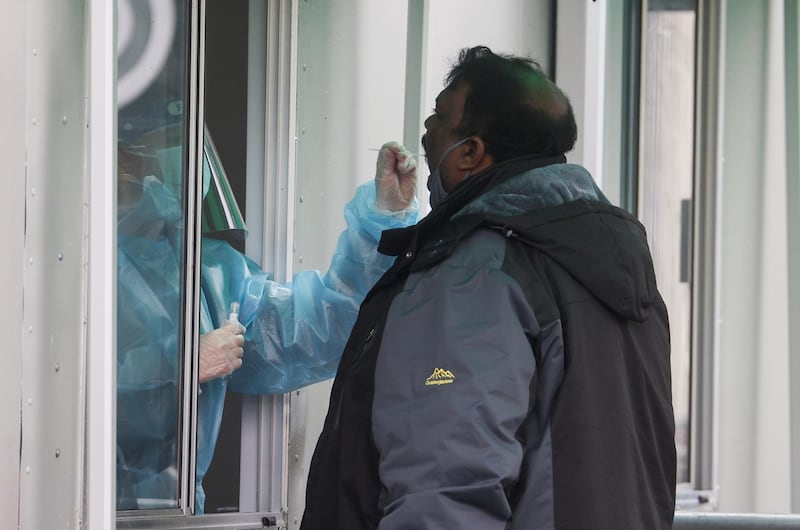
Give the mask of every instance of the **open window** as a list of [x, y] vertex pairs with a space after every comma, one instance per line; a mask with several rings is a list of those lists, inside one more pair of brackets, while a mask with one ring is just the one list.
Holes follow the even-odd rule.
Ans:
[[227, 391], [226, 381], [198, 383], [199, 337], [219, 325], [200, 286], [203, 242], [220, 238], [282, 281], [286, 279], [287, 189], [290, 171], [290, 120], [275, 119], [287, 114], [291, 97], [276, 63], [288, 64], [291, 21], [289, 3], [258, 1], [229, 3], [221, 0], [118, 0], [118, 135], [117, 432], [117, 528], [216, 528], [271, 527], [283, 522], [286, 493], [286, 440], [287, 408], [283, 396], [243, 396]]

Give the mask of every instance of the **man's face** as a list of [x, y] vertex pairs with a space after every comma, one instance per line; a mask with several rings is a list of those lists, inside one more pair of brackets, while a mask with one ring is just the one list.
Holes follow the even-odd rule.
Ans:
[[[456, 136], [454, 131], [461, 122], [463, 116], [464, 104], [467, 93], [467, 86], [459, 82], [446, 88], [438, 95], [433, 112], [424, 122], [426, 131], [422, 138], [422, 142], [429, 168], [433, 172], [439, 163], [442, 156], [451, 145], [461, 139]], [[451, 189], [456, 178], [453, 168], [457, 159], [457, 153], [451, 152], [442, 163], [441, 171], [444, 184], [446, 189]]]

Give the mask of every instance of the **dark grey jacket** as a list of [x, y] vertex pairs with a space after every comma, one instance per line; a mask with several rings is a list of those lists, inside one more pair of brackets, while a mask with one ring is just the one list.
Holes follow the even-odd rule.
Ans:
[[310, 470], [303, 529], [615, 529], [670, 529], [675, 495], [674, 423], [671, 404], [668, 317], [658, 292], [643, 227], [627, 213], [610, 205], [583, 167], [530, 158], [499, 164], [468, 182], [416, 227], [384, 234], [383, 247], [400, 257], [365, 300], [336, 376], [329, 413]]

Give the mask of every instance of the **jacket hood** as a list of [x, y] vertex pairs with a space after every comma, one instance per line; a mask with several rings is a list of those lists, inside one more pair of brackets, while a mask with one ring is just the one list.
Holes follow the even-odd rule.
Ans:
[[488, 226], [537, 248], [562, 266], [590, 292], [612, 311], [624, 319], [641, 321], [647, 318], [650, 308], [659, 298], [652, 261], [643, 226], [627, 212], [610, 204], [585, 168], [568, 163], [561, 157], [523, 157], [499, 163], [459, 184], [446, 200], [415, 226], [383, 232], [378, 250], [386, 255], [404, 256], [388, 274], [387, 282], [407, 266], [411, 272], [430, 267], [452, 253], [462, 238], [480, 226]]
[[619, 316], [638, 321], [644, 320], [658, 296], [652, 260], [643, 226], [627, 212], [610, 204], [584, 167], [572, 164], [555, 164], [526, 171], [488, 190], [453, 216], [452, 222], [461, 217], [481, 217], [488, 220], [489, 225], [504, 231], [506, 237], [515, 237], [539, 249], [560, 264], [588, 290]]

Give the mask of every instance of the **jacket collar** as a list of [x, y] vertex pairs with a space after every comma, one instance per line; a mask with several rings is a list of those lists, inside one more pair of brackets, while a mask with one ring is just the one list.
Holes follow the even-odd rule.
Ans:
[[387, 230], [383, 232], [378, 249], [384, 255], [399, 256], [400, 260], [413, 262], [412, 271], [427, 267], [449, 255], [457, 245], [462, 237], [484, 221], [485, 215], [479, 214], [460, 216], [456, 219], [451, 218], [468, 204], [492, 188], [522, 173], [539, 167], [566, 162], [566, 158], [562, 155], [548, 157], [532, 156], [519, 157], [498, 163], [467, 179], [457, 186], [447, 198], [416, 225], [405, 228]]

